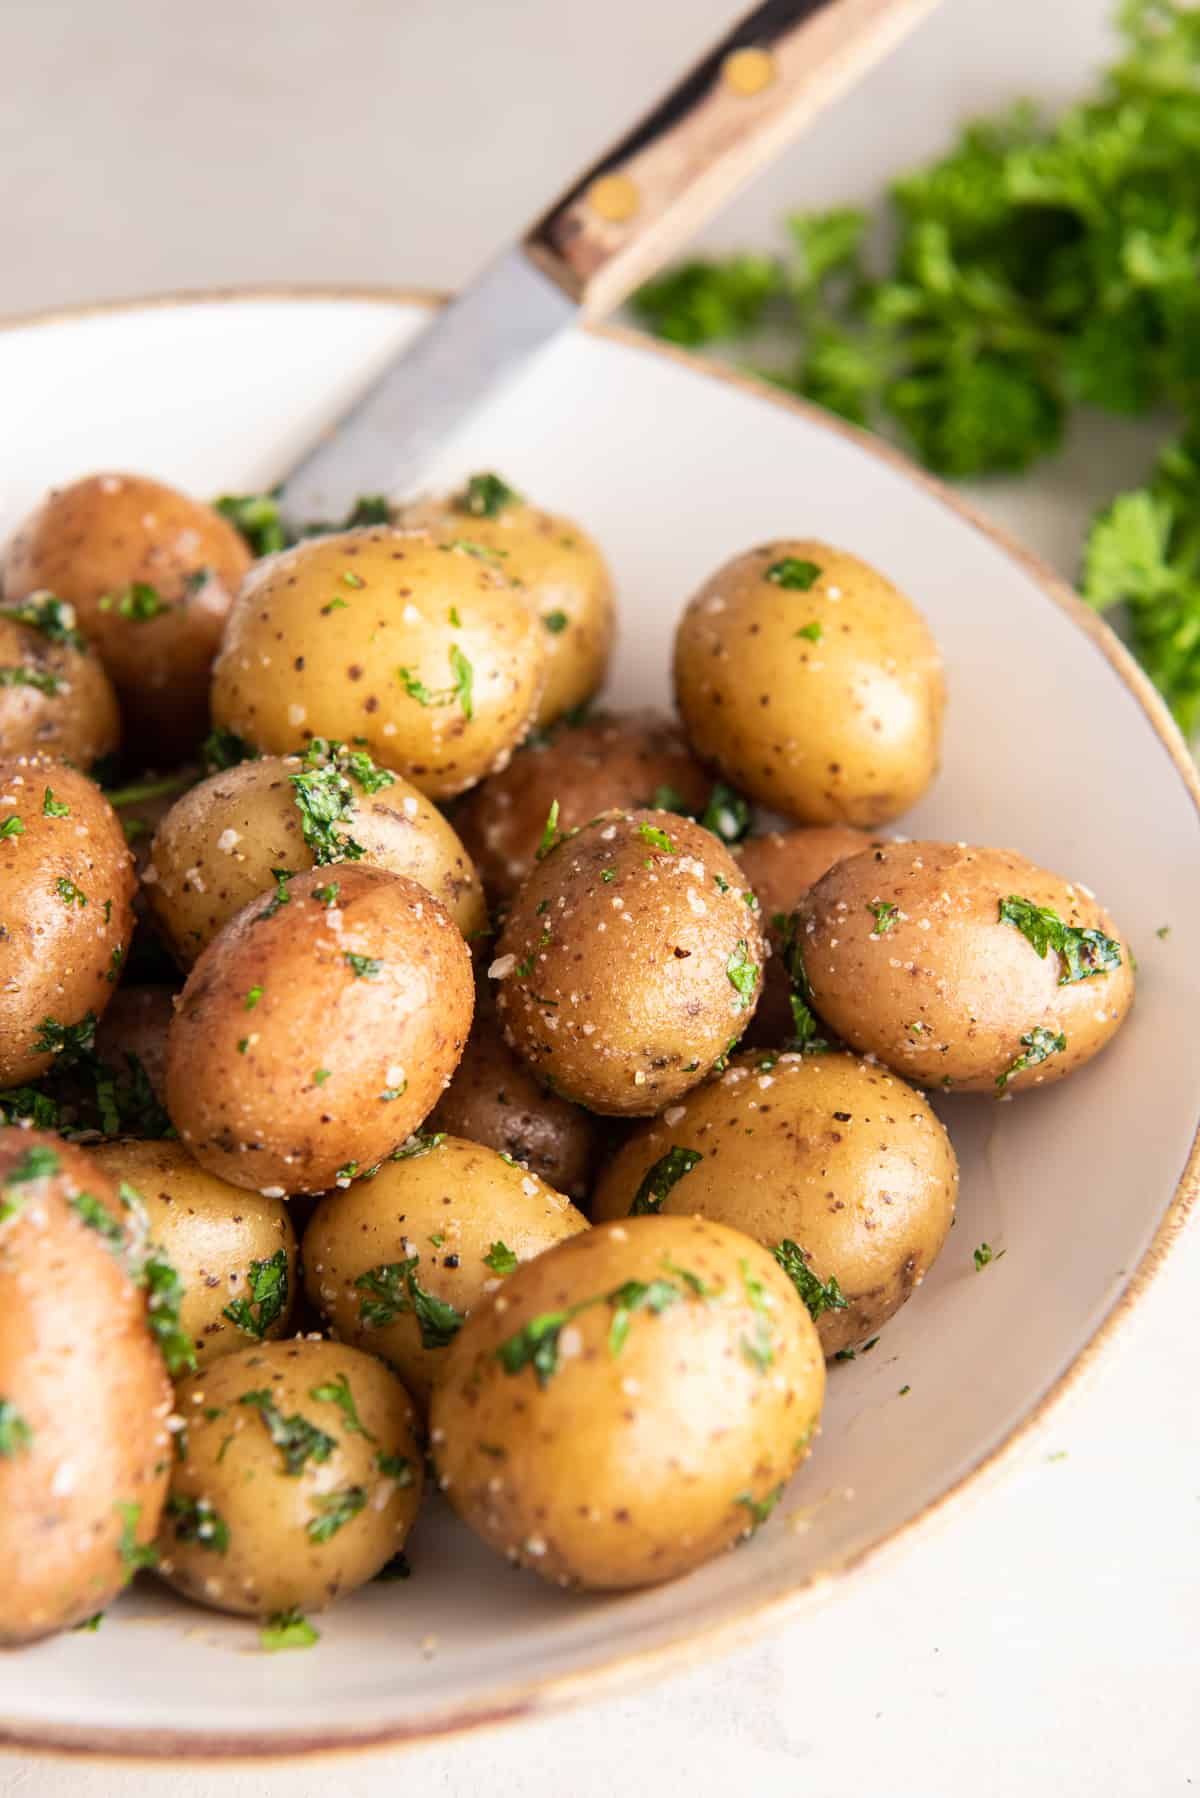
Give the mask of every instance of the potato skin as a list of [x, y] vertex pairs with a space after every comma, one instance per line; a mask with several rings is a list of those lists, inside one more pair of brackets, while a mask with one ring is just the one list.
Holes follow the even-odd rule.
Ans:
[[[231, 610], [213, 681], [213, 718], [270, 753], [285, 754], [314, 736], [352, 741], [434, 799], [456, 795], [502, 765], [533, 720], [547, 664], [546, 632], [497, 563], [440, 542], [428, 533], [379, 527], [314, 538], [261, 564]], [[469, 715], [456, 673], [470, 677]]]
[[127, 1057], [133, 1054], [141, 1064], [156, 1099], [164, 1105], [166, 1090], [166, 1052], [169, 1027], [174, 1014], [174, 991], [171, 987], [150, 985], [126, 985], [118, 988], [96, 1028], [95, 1051], [104, 1062], [122, 1072], [128, 1067]]
[[[50, 754], [86, 768], [99, 758], [117, 749], [122, 726], [115, 691], [96, 653], [67, 641], [56, 641], [31, 624], [0, 614], [0, 668], [14, 671], [8, 677], [13, 683], [0, 688], [0, 756]], [[13, 678], [18, 669], [34, 678], [31, 684]], [[70, 628], [74, 609], [66, 608], [65, 624]]]
[[[1060, 1079], [1090, 1059], [1113, 1035], [1133, 1002], [1134, 980], [1130, 951], [1112, 921], [1085, 889], [1036, 867], [1012, 851], [917, 840], [884, 845], [834, 866], [810, 891], [798, 908], [798, 937], [815, 1010], [840, 1037], [918, 1083], [959, 1091], [1014, 1092]], [[1000, 903], [1011, 895], [1053, 909], [1068, 926], [1098, 929], [1121, 942], [1119, 968], [1060, 986], [1061, 959], [1052, 949], [1043, 960], [1019, 929], [999, 918]], [[1066, 1049], [1005, 1078], [1026, 1048], [1021, 1038], [1038, 1028], [1066, 1035]], [[879, 933], [872, 905], [895, 905], [898, 915]]]
[[[346, 1164], [371, 1165], [391, 1152], [428, 1114], [454, 1071], [469, 1032], [474, 997], [469, 950], [444, 909], [414, 880], [360, 864], [340, 864], [299, 875], [289, 883], [289, 902], [275, 910], [266, 894], [234, 916], [203, 953], [189, 975], [168, 1038], [167, 1108], [181, 1138], [202, 1166], [233, 1184], [276, 1195], [327, 1190]], [[328, 905], [315, 895], [337, 884], [337, 899]]]
[[[397, 1377], [375, 1359], [343, 1345], [304, 1339], [265, 1343], [222, 1358], [178, 1387], [177, 1404], [186, 1426], [186, 1455], [174, 1465], [159, 1541], [161, 1574], [178, 1591], [217, 1610], [262, 1617], [291, 1609], [320, 1610], [368, 1581], [402, 1548], [421, 1501], [423, 1466], [410, 1401]], [[272, 1441], [262, 1404], [246, 1403], [247, 1395], [262, 1395], [282, 1420], [301, 1419], [332, 1440], [323, 1460], [310, 1452], [293, 1473], [286, 1470], [285, 1451]], [[325, 1541], [314, 1540], [308, 1529], [335, 1514], [334, 1496], [350, 1494], [357, 1507]], [[349, 1404], [313, 1394], [349, 1388]]]
[[744, 840], [733, 852], [743, 871], [743, 878], [759, 899], [760, 915], [771, 953], [764, 974], [763, 991], [745, 1040], [752, 1043], [778, 1047], [793, 1036], [793, 1020], [790, 1002], [790, 982], [782, 959], [787, 923], [804, 893], [836, 862], [868, 849], [870, 841], [866, 834], [847, 826], [828, 826], [771, 832]]
[[491, 1004], [481, 997], [472, 1031], [458, 1069], [427, 1122], [429, 1131], [444, 1131], [511, 1155], [547, 1184], [576, 1201], [586, 1198], [601, 1149], [598, 1124], [585, 1110], [544, 1089], [504, 1041]]
[[713, 834], [674, 814], [650, 810], [604, 815], [553, 848], [518, 892], [488, 973], [498, 982], [497, 1006], [507, 1040], [543, 1080], [563, 1096], [608, 1115], [652, 1115], [698, 1083], [748, 1024], [760, 989], [766, 945], [736, 862]]
[[[676, 634], [674, 670], [678, 704], [691, 747], [750, 797], [808, 825], [842, 823], [867, 827], [889, 821], [915, 803], [932, 779], [938, 764], [945, 690], [940, 650], [920, 614], [879, 572], [845, 552], [813, 540], [780, 540], [745, 552], [718, 569], [687, 605]], [[809, 589], [789, 588], [768, 575], [789, 561], [819, 569]], [[810, 626], [820, 627], [817, 642], [801, 635]]]
[[[83, 634], [92, 641], [117, 690], [130, 737], [160, 758], [182, 757], [207, 731], [209, 674], [229, 607], [252, 560], [240, 534], [215, 510], [166, 485], [139, 475], [102, 473], [51, 492], [25, 521], [7, 548], [3, 586], [9, 603], [45, 589], [74, 605]], [[148, 617], [123, 615], [119, 600], [135, 583], [151, 587], [165, 608]]]
[[848, 1305], [820, 1312], [815, 1325], [828, 1357], [874, 1334], [914, 1292], [943, 1246], [954, 1216], [958, 1184], [957, 1161], [946, 1131], [923, 1097], [890, 1072], [845, 1054], [749, 1054], [736, 1057], [725, 1074], [689, 1095], [665, 1117], [648, 1122], [628, 1141], [598, 1182], [593, 1210], [597, 1223], [627, 1217], [646, 1174], [674, 1148], [691, 1148], [703, 1158], [677, 1180], [658, 1206], [661, 1215], [698, 1215], [743, 1231], [771, 1250], [787, 1239], [795, 1243], [822, 1284], [835, 1277]]
[[687, 749], [677, 724], [660, 713], [642, 711], [625, 713], [606, 712], [577, 725], [560, 724], [549, 736], [526, 744], [503, 771], [492, 776], [455, 810], [455, 825], [474, 860], [488, 892], [498, 899], [509, 898], [531, 872], [552, 803], [559, 804], [559, 829], [564, 832], [578, 828], [606, 810], [653, 807], [659, 788], [672, 787], [690, 811], [702, 811], [712, 791], [712, 780]]
[[534, 507], [513, 493], [490, 516], [477, 513], [470, 485], [460, 494], [402, 509], [402, 523], [424, 527], [443, 540], [466, 539], [501, 557], [504, 573], [517, 584], [547, 634], [548, 661], [545, 684], [534, 722], [542, 728], [590, 698], [603, 685], [615, 634], [615, 606], [611, 576], [599, 548], [575, 520]]
[[[46, 758], [15, 757], [0, 761], [0, 827], [19, 819], [22, 830], [0, 840], [0, 973], [0, 1088], [37, 1078], [52, 1064], [54, 1054], [34, 1047], [45, 1021], [76, 1025], [90, 1013], [101, 1014], [111, 998], [132, 933], [134, 881], [131, 858], [117, 817], [97, 786], [78, 771]], [[68, 806], [66, 815], [46, 815], [46, 804]]]
[[[304, 773], [304, 758], [292, 756], [247, 761], [202, 781], [179, 798], [158, 827], [143, 882], [152, 915], [177, 960], [187, 969], [229, 919], [258, 895], [273, 888], [275, 867], [301, 872], [314, 866], [314, 852], [304, 840], [301, 815], [291, 777]], [[370, 794], [349, 778], [353, 809], [335, 828], [363, 848], [365, 863], [409, 876], [441, 901], [465, 936], [473, 936], [486, 927], [486, 911], [478, 875], [451, 826], [424, 796], [397, 775], [390, 784]]]
[[[414, 1273], [421, 1287], [465, 1316], [498, 1287], [503, 1276], [484, 1259], [499, 1242], [523, 1263], [589, 1226], [567, 1199], [528, 1171], [504, 1161], [496, 1151], [452, 1136], [427, 1138], [417, 1153], [387, 1163], [370, 1180], [359, 1180], [321, 1200], [303, 1238], [303, 1257], [308, 1298], [329, 1320], [340, 1339], [382, 1357], [398, 1370], [409, 1392], [424, 1406], [445, 1362], [446, 1346], [432, 1340], [440, 1332], [423, 1330], [411, 1309], [397, 1310], [389, 1322], [370, 1322], [370, 1312], [381, 1296], [355, 1283], [373, 1271], [419, 1257]], [[397, 1298], [408, 1304], [402, 1285]]]
[[[194, 1340], [199, 1371], [223, 1355], [244, 1350], [250, 1342], [286, 1334], [297, 1288], [297, 1242], [285, 1202], [233, 1187], [202, 1169], [178, 1142], [122, 1140], [95, 1145], [91, 1157], [114, 1184], [126, 1180], [140, 1195], [149, 1220], [151, 1239], [161, 1247], [185, 1287], [179, 1322]], [[272, 1263], [282, 1257], [282, 1305], [277, 1316], [263, 1327], [263, 1304], [253, 1302], [252, 1263]], [[241, 1327], [224, 1314], [240, 1302], [246, 1307], [248, 1325]]]
[[[690, 1570], [749, 1532], [758, 1505], [768, 1507], [805, 1454], [820, 1419], [825, 1366], [814, 1327], [794, 1288], [770, 1255], [738, 1232], [699, 1218], [643, 1217], [590, 1230], [527, 1264], [470, 1318], [451, 1346], [431, 1410], [431, 1440], [442, 1486], [459, 1515], [492, 1547], [555, 1584], [598, 1590], [626, 1589], [670, 1579]], [[530, 1364], [510, 1373], [499, 1352], [534, 1320], [579, 1306], [558, 1337], [557, 1366], [543, 1380]], [[623, 1345], [613, 1352], [614, 1294], [630, 1281], [671, 1283], [675, 1297], [660, 1311], [634, 1310]]]
[[[0, 1208], [15, 1207], [0, 1223], [0, 1398], [10, 1410], [0, 1456], [0, 1645], [27, 1643], [82, 1621], [105, 1607], [129, 1580], [133, 1567], [121, 1550], [123, 1537], [144, 1546], [154, 1540], [173, 1456], [166, 1426], [173, 1393], [160, 1355], [145, 1326], [145, 1299], [102, 1234], [73, 1209], [71, 1201], [89, 1193], [120, 1231], [128, 1219], [110, 1182], [83, 1152], [50, 1135], [7, 1127], [0, 1131]], [[35, 1147], [55, 1159], [45, 1178], [13, 1181]]]

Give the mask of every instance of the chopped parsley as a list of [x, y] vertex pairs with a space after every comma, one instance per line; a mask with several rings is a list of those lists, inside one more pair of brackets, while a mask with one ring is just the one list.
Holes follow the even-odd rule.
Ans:
[[256, 558], [276, 553], [289, 546], [289, 535], [284, 525], [276, 493], [251, 495], [223, 495], [214, 502], [214, 509], [231, 523], [241, 535]]
[[421, 1257], [414, 1255], [403, 1261], [378, 1265], [355, 1279], [355, 1288], [363, 1295], [359, 1301], [360, 1320], [366, 1328], [384, 1328], [401, 1315], [411, 1313], [416, 1319], [423, 1349], [438, 1349], [448, 1346], [466, 1319], [454, 1306], [423, 1288], [415, 1274]]
[[795, 638], [807, 640], [816, 643], [821, 641], [823, 634], [823, 628], [820, 620], [813, 620], [797, 630], [793, 633]]
[[59, 876], [55, 883], [56, 892], [68, 909], [75, 905], [81, 910], [87, 907], [88, 901], [87, 896], [77, 884], [66, 876]]
[[637, 827], [638, 833], [643, 840], [666, 855], [674, 856], [676, 852], [675, 846], [670, 836], [660, 829], [642, 821]]
[[39, 671], [21, 666], [7, 665], [0, 667], [0, 688], [22, 686], [31, 688], [51, 697], [55, 696], [62, 690], [63, 682], [52, 673]]
[[1065, 1051], [1068, 1042], [1064, 1033], [1054, 1032], [1043, 1026], [1037, 1026], [1020, 1037], [1023, 1050], [1003, 1073], [997, 1076], [995, 1084], [998, 1091], [1003, 1091], [1012, 1077], [1027, 1068], [1041, 1064], [1052, 1055]]
[[239, 1297], [223, 1308], [222, 1315], [237, 1328], [257, 1340], [263, 1340], [271, 1326], [286, 1314], [289, 1296], [288, 1261], [286, 1248], [281, 1247], [265, 1260], [251, 1260], [247, 1277], [248, 1296]]
[[560, 809], [559, 801], [555, 798], [550, 807], [536, 854], [536, 860], [541, 861], [547, 856], [561, 839], [558, 828]]
[[244, 1003], [244, 1010], [253, 1010], [263, 995], [264, 989], [261, 984], [256, 984], [247, 991]]
[[469, 477], [465, 487], [454, 499], [455, 509], [470, 516], [481, 518], [494, 518], [507, 506], [521, 503], [521, 496], [493, 472], [484, 472]]
[[737, 995], [735, 1010], [741, 1011], [749, 1008], [752, 1004], [758, 977], [758, 966], [749, 952], [747, 941], [741, 938], [726, 964], [727, 976]]
[[[170, 1376], [175, 1379], [196, 1369], [197, 1361], [194, 1340], [181, 1324], [180, 1317], [185, 1290], [179, 1275], [160, 1247], [151, 1244], [139, 1267], [130, 1268], [135, 1282], [145, 1290], [147, 1297], [147, 1327], [157, 1343]], [[122, 1182], [122, 1197], [133, 1191]]]
[[829, 1052], [830, 1040], [821, 1034], [819, 1021], [811, 1007], [811, 991], [804, 966], [800, 936], [799, 914], [775, 913], [772, 918], [772, 926], [780, 936], [780, 956], [789, 981], [789, 999], [794, 1033], [785, 1045], [786, 1050], [808, 1054]]
[[15, 814], [5, 818], [0, 827], [0, 840], [10, 839], [25, 833], [25, 825], [21, 818]]
[[[647, 1282], [631, 1279], [611, 1291], [557, 1311], [538, 1314], [494, 1351], [506, 1374], [514, 1376], [531, 1366], [543, 1389], [558, 1370], [561, 1334], [565, 1326], [580, 1314], [603, 1304], [613, 1311], [608, 1333], [609, 1354], [617, 1357], [625, 1346], [633, 1316], [641, 1310], [657, 1315], [686, 1298], [688, 1293], [670, 1281], [658, 1278]], [[684, 1280], [692, 1294], [699, 1295], [700, 1282], [692, 1275]]]
[[340, 744], [315, 739], [306, 753], [303, 770], [288, 776], [300, 814], [304, 841], [311, 851], [317, 867], [334, 862], [361, 860], [365, 853], [361, 844], [335, 826], [354, 820], [355, 796], [348, 775], [339, 759]]
[[102, 1201], [90, 1192], [81, 1191], [68, 1199], [68, 1205], [86, 1226], [98, 1234], [108, 1247], [115, 1252], [123, 1252], [125, 1244], [124, 1232], [121, 1222], [114, 1217]]
[[750, 1270], [749, 1264], [743, 1257], [739, 1263], [747, 1298], [755, 1314], [754, 1334], [740, 1338], [744, 1357], [761, 1373], [768, 1371], [774, 1360], [770, 1323], [770, 1305], [764, 1285]]
[[6, 1399], [0, 1399], [0, 1458], [9, 1459], [29, 1450], [33, 1442], [33, 1430], [12, 1402]]
[[310, 1389], [309, 1397], [318, 1402], [329, 1402], [335, 1404], [342, 1412], [347, 1433], [361, 1435], [371, 1442], [377, 1440], [372, 1432], [363, 1425], [359, 1417], [347, 1374], [340, 1372], [334, 1380]]
[[384, 960], [352, 952], [343, 952], [343, 958], [356, 978], [371, 980], [377, 978], [384, 968]]
[[375, 1465], [378, 1472], [385, 1477], [394, 1479], [399, 1487], [406, 1488], [413, 1486], [415, 1477], [411, 1461], [406, 1456], [381, 1452], [375, 1456]]
[[271, 872], [276, 884], [275, 892], [266, 906], [254, 918], [254, 922], [266, 921], [274, 916], [284, 906], [290, 903], [290, 892], [288, 883], [293, 876], [293, 872], [285, 869], [272, 869]]
[[145, 582], [134, 582], [114, 594], [105, 595], [98, 602], [99, 611], [109, 611], [115, 609], [122, 618], [135, 622], [147, 622], [172, 609], [170, 604], [164, 601], [155, 587]]
[[1006, 1251], [995, 1251], [985, 1240], [973, 1252], [973, 1258], [976, 1273], [981, 1271], [994, 1260], [1002, 1258]]
[[46, 592], [35, 592], [19, 603], [0, 608], [0, 615], [34, 628], [50, 641], [62, 644], [81, 652], [86, 652], [87, 642], [77, 628], [75, 607]]
[[895, 904], [883, 901], [868, 903], [867, 908], [873, 915], [875, 922], [872, 934], [878, 936], [886, 935], [893, 927], [899, 918], [899, 909]]
[[787, 590], [809, 591], [820, 577], [822, 572], [821, 568], [810, 560], [788, 556], [769, 565], [765, 572], [765, 579]]
[[563, 611], [557, 609], [543, 615], [542, 620], [545, 629], [553, 635], [559, 635], [567, 628], [569, 621], [567, 614]]
[[483, 1258], [486, 1265], [494, 1272], [500, 1275], [506, 1275], [512, 1273], [518, 1265], [518, 1257], [501, 1239], [492, 1243], [487, 1253]]
[[409, 667], [399, 666], [397, 674], [408, 696], [425, 708], [441, 708], [458, 702], [467, 721], [474, 717], [474, 671], [471, 663], [458, 645], [454, 643], [449, 650], [449, 659], [453, 682], [445, 688], [431, 689]]
[[121, 1520], [121, 1530], [118, 1545], [118, 1552], [124, 1571], [123, 1585], [128, 1585], [137, 1571], [155, 1569], [158, 1564], [158, 1554], [153, 1542], [138, 1544], [137, 1533], [141, 1518], [141, 1504], [135, 1501], [129, 1502], [118, 1502], [114, 1507]]
[[272, 1615], [266, 1624], [260, 1628], [259, 1635], [260, 1646], [267, 1652], [275, 1652], [313, 1647], [319, 1640], [319, 1633], [296, 1607]]
[[319, 1514], [307, 1523], [306, 1532], [310, 1539], [319, 1544], [327, 1542], [343, 1527], [361, 1512], [368, 1500], [365, 1487], [355, 1485], [330, 1493], [318, 1495], [312, 1501]]
[[93, 1053], [97, 1016], [92, 1010], [75, 1024], [65, 1025], [50, 1016], [44, 1017], [32, 1047], [36, 1053], [49, 1053], [55, 1056], [60, 1067], [74, 1066], [89, 1059]]
[[405, 1142], [392, 1151], [391, 1160], [402, 1160], [422, 1156], [439, 1147], [446, 1139], [446, 1132], [424, 1134], [418, 1132], [409, 1137]]
[[324, 1085], [326, 1081], [330, 1078], [331, 1071], [323, 1067], [312, 1069], [312, 1082], [319, 1087]]
[[1060, 956], [1063, 966], [1058, 985], [1070, 984], [1100, 975], [1121, 966], [1120, 943], [1097, 930], [1068, 926], [1053, 909], [1037, 906], [1019, 895], [1009, 895], [999, 903], [999, 919], [1014, 926], [1023, 934], [1040, 958], [1044, 959], [1051, 948]]
[[700, 1151], [680, 1146], [674, 1146], [652, 1164], [640, 1183], [630, 1206], [630, 1215], [644, 1215], [659, 1212], [664, 1201], [677, 1182], [691, 1172], [704, 1157]]
[[748, 1491], [738, 1495], [734, 1502], [746, 1508], [749, 1513], [750, 1519], [746, 1533], [751, 1536], [766, 1522], [776, 1507], [785, 1489], [786, 1482], [782, 1482], [761, 1500], [755, 1500]]
[[195, 1498], [176, 1493], [167, 1498], [166, 1515], [173, 1520], [175, 1540], [182, 1543], [195, 1543], [205, 1549], [222, 1554], [227, 1553], [230, 1543], [230, 1532], [226, 1522], [208, 1499], [201, 1497]]
[[258, 752], [254, 745], [236, 733], [221, 727], [215, 727], [202, 744], [202, 753], [206, 768], [210, 774], [227, 770], [247, 760], [257, 759]]
[[44, 816], [57, 818], [70, 817], [70, 809], [68, 805], [55, 799], [52, 789], [48, 785], [44, 792], [42, 812]]
[[833, 1274], [826, 1283], [822, 1283], [809, 1266], [807, 1254], [792, 1239], [785, 1239], [772, 1251], [776, 1260], [792, 1282], [815, 1322], [826, 1311], [847, 1309], [848, 1302]]
[[269, 1387], [242, 1394], [237, 1403], [256, 1409], [272, 1441], [280, 1450], [285, 1474], [294, 1477], [302, 1474], [310, 1458], [316, 1465], [327, 1461], [337, 1442], [297, 1412], [286, 1418], [279, 1411]]

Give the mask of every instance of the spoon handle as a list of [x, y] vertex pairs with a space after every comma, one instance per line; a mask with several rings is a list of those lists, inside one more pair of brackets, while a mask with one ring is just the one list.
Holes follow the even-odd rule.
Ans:
[[704, 222], [732, 192], [782, 149], [816, 111], [833, 100], [933, 7], [938, 0], [767, 0], [747, 14], [618, 144], [587, 170], [533, 227], [523, 242], [527, 252], [588, 315], [610, 312]]

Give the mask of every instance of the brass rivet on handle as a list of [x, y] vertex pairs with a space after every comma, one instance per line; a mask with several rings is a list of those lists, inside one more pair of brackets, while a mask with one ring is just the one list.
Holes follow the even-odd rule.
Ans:
[[721, 76], [726, 86], [739, 96], [750, 97], [763, 91], [776, 79], [776, 62], [770, 53], [760, 48], [746, 47], [732, 52], [725, 58], [721, 70]]
[[587, 200], [591, 208], [600, 218], [609, 223], [621, 223], [631, 218], [639, 210], [640, 198], [636, 185], [628, 176], [620, 174], [610, 174], [598, 177], [588, 189]]

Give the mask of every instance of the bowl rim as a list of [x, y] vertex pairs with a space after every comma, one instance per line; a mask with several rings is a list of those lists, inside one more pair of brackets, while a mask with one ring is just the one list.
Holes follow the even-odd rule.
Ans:
[[[1200, 1113], [1186, 1164], [1145, 1252], [1080, 1350], [1006, 1435], [916, 1513], [860, 1550], [822, 1568], [769, 1599], [752, 1603], [734, 1617], [696, 1629], [681, 1625], [669, 1641], [615, 1656], [600, 1650], [589, 1665], [558, 1676], [525, 1681], [480, 1703], [450, 1704], [421, 1721], [281, 1732], [258, 1744], [228, 1730], [178, 1731], [163, 1727], [104, 1729], [51, 1722], [0, 1726], [0, 1750], [138, 1765], [150, 1762], [248, 1764], [410, 1747], [551, 1713], [592, 1698], [611, 1695], [636, 1680], [666, 1675], [733, 1651], [767, 1626], [777, 1628], [848, 1574], [879, 1565], [930, 1523], [943, 1521], [1007, 1462], [1049, 1413], [1096, 1365], [1163, 1266], [1200, 1197]], [[795, 413], [898, 471], [989, 540], [1029, 575], [1046, 599], [1063, 611], [1100, 652], [1141, 706], [1200, 816], [1200, 771], [1164, 701], [1115, 633], [1048, 564], [982, 515], [980, 511], [884, 440], [776, 387], [623, 325], [585, 323], [588, 334], [673, 361], [700, 378], [725, 383], [756, 399]], [[2, 334], [127, 313], [229, 304], [351, 302], [434, 310], [449, 300], [446, 292], [421, 287], [287, 283], [186, 290], [45, 308], [0, 318]]]

